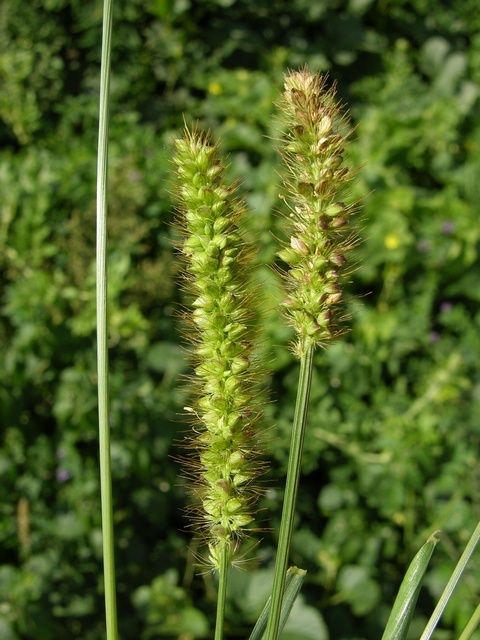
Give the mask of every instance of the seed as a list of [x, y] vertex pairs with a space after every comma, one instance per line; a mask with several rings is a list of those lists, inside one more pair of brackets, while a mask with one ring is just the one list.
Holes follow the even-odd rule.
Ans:
[[229, 484], [226, 480], [222, 479], [216, 482], [216, 485], [220, 488], [227, 494], [229, 494], [230, 490], [230, 488]]
[[309, 251], [309, 250], [306, 244], [300, 239], [296, 237], [292, 236], [290, 242], [292, 249], [293, 249], [298, 252], [305, 255], [308, 255]]
[[338, 251], [334, 251], [336, 252], [333, 252], [331, 258], [330, 257], [331, 262], [332, 262], [338, 266], [341, 266], [346, 263], [346, 259], [344, 255]]
[[323, 136], [330, 131], [330, 130], [332, 126], [332, 120], [330, 116], [329, 115], [325, 115], [321, 120], [318, 126], [318, 135]]
[[338, 216], [333, 219], [331, 224], [333, 228], [340, 228], [346, 226], [348, 223], [348, 219], [344, 216]]
[[325, 304], [327, 305], [331, 305], [336, 304], [340, 300], [342, 296], [342, 292], [340, 290], [339, 292], [328, 295], [326, 299], [325, 300]]

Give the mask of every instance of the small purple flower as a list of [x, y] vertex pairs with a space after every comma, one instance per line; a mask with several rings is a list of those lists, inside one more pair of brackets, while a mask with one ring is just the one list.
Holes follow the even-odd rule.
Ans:
[[430, 244], [429, 240], [424, 238], [424, 239], [419, 240], [419, 241], [416, 246], [418, 251], [421, 253], [426, 253], [428, 252], [430, 248]]
[[72, 474], [66, 469], [58, 469], [56, 472], [56, 480], [61, 483], [68, 481], [72, 476]]
[[441, 338], [440, 333], [439, 333], [436, 331], [432, 331], [431, 333], [430, 331], [429, 339], [432, 344], [434, 344], [439, 342]]
[[129, 174], [129, 178], [131, 182], [139, 182], [141, 178], [142, 177], [140, 172], [138, 171], [131, 171]]
[[448, 220], [445, 220], [442, 226], [442, 233], [446, 235], [451, 235], [455, 230], [455, 225], [452, 221]]
[[440, 308], [440, 312], [443, 313], [447, 313], [453, 309], [453, 304], [449, 301], [445, 301], [441, 303]]

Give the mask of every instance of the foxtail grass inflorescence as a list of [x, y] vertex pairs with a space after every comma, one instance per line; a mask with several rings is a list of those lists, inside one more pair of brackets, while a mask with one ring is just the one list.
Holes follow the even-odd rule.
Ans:
[[229, 184], [224, 176], [225, 168], [219, 157], [217, 146], [212, 144], [210, 136], [194, 129], [185, 131], [183, 138], [176, 140], [174, 161], [178, 186], [179, 215], [178, 221], [184, 237], [180, 248], [185, 261], [187, 289], [192, 297], [193, 313], [186, 313], [191, 330], [188, 335], [194, 347], [196, 399], [192, 407], [186, 408], [194, 422], [195, 437], [190, 444], [197, 454], [188, 458], [187, 464], [193, 492], [201, 502], [196, 514], [209, 547], [209, 565], [218, 570], [224, 559], [231, 561], [246, 527], [252, 522], [252, 511], [258, 493], [251, 483], [258, 473], [259, 465], [253, 454], [255, 438], [254, 424], [259, 414], [252, 337], [251, 295], [248, 285], [248, 259], [251, 253], [240, 232], [238, 223], [245, 210], [243, 203], [236, 197], [236, 185]]
[[356, 210], [355, 205], [343, 202], [353, 173], [344, 163], [345, 144], [349, 134], [347, 118], [335, 100], [335, 86], [327, 90], [325, 78], [304, 68], [290, 73], [285, 77], [285, 89], [279, 104], [281, 121], [284, 127], [280, 150], [284, 163], [284, 199], [290, 212], [289, 241], [277, 254], [288, 268], [283, 272], [287, 295], [282, 304], [288, 320], [296, 334], [294, 351], [300, 360], [300, 366], [296, 405], [293, 422], [282, 515], [266, 640], [278, 640], [282, 603], [300, 476], [315, 348], [324, 346], [342, 331], [337, 321], [338, 309], [342, 296], [342, 285], [348, 272], [346, 254], [356, 243], [356, 236], [350, 225], [350, 217]]
[[310, 345], [323, 346], [342, 331], [338, 322], [338, 309], [342, 296], [342, 284], [348, 272], [346, 254], [356, 243], [355, 233], [351, 231], [350, 218], [357, 206], [344, 202], [354, 172], [344, 162], [345, 144], [350, 133], [347, 116], [335, 99], [335, 86], [326, 89], [326, 78], [303, 68], [286, 75], [284, 92], [279, 103], [281, 120], [285, 130], [280, 151], [284, 161], [285, 177], [284, 181], [285, 193], [284, 198], [290, 211], [291, 229], [290, 242], [277, 254], [289, 267], [285, 275], [287, 296], [282, 304], [289, 321], [297, 334], [295, 351], [300, 357]]

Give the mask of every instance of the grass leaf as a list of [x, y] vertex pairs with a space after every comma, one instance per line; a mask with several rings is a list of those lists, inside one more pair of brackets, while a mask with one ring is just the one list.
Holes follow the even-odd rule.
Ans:
[[412, 561], [404, 577], [394, 604], [383, 635], [381, 640], [403, 640], [406, 638], [421, 587], [422, 580], [427, 568], [434, 549], [439, 539], [438, 535], [440, 532], [436, 531], [428, 539], [418, 552]]

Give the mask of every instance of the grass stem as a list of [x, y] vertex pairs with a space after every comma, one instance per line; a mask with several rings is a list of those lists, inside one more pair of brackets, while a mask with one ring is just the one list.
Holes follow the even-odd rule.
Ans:
[[229, 552], [228, 545], [224, 544], [220, 557], [219, 576], [219, 580], [217, 600], [217, 607], [216, 624], [214, 640], [223, 640], [224, 628], [227, 581], [227, 577], [229, 562]]
[[289, 552], [294, 522], [296, 501], [298, 490], [309, 400], [313, 365], [314, 345], [310, 345], [305, 348], [300, 361], [299, 381], [293, 426], [282, 516], [280, 527], [270, 612], [266, 634], [266, 640], [277, 640], [279, 630], [283, 595], [289, 559]]
[[461, 634], [458, 640], [470, 640], [473, 634], [476, 630], [480, 622], [480, 604], [479, 604], [472, 615]]
[[104, 0], [101, 67], [98, 146], [97, 165], [97, 258], [96, 269], [97, 293], [97, 355], [100, 469], [104, 570], [106, 621], [106, 640], [116, 640], [118, 636], [116, 602], [114, 548], [111, 473], [108, 383], [107, 302], [107, 263], [106, 259], [107, 235], [107, 183], [110, 73], [111, 41], [113, 16], [113, 0]]

